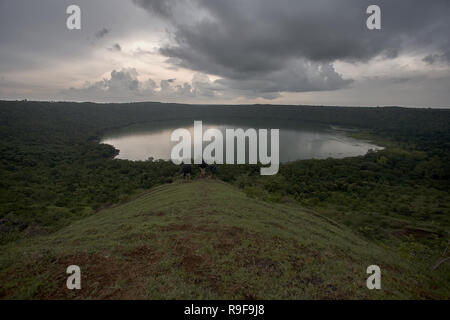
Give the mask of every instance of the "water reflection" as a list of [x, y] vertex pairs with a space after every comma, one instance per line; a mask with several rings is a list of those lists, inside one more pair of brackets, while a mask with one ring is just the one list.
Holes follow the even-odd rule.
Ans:
[[[307, 123], [300, 123], [296, 121], [260, 119], [239, 119], [203, 120], [203, 132], [210, 128], [219, 129], [225, 138], [225, 129], [249, 128], [262, 129], [268, 129], [275, 128], [280, 129], [280, 161], [284, 162], [302, 159], [322, 159], [330, 157], [335, 158], [363, 155], [370, 149], [378, 150], [382, 148], [373, 144], [352, 138], [346, 135], [344, 131], [329, 126]], [[189, 130], [193, 139], [193, 120], [165, 121], [151, 122], [144, 124], [134, 125], [109, 132], [104, 137], [101, 142], [112, 145], [121, 152], [116, 158], [132, 160], [146, 160], [151, 157], [155, 159], [169, 159], [172, 147], [177, 143], [169, 141], [172, 131], [178, 128], [184, 128]]]

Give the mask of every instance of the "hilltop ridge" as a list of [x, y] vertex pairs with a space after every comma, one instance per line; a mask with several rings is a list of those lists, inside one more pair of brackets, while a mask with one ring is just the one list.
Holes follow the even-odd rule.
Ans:
[[[50, 235], [21, 240], [2, 247], [0, 258], [0, 281], [3, 285], [0, 294], [1, 298], [65, 298], [84, 299], [97, 298], [178, 299], [263, 299], [437, 298], [447, 291], [436, 289], [440, 279], [423, 277], [404, 260], [389, 251], [359, 237], [343, 226], [297, 205], [269, 203], [247, 197], [244, 192], [224, 182], [209, 180], [198, 180], [191, 183], [177, 182], [156, 187], [143, 193], [131, 201], [102, 210], [91, 216], [80, 220]], [[366, 286], [366, 268], [374, 263], [382, 268], [382, 290], [368, 290]], [[81, 267], [83, 289], [70, 291], [66, 287], [66, 267], [73, 264]]]

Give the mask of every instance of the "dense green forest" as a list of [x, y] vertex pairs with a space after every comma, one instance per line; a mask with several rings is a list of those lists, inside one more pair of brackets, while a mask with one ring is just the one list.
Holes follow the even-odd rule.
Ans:
[[406, 254], [432, 260], [444, 247], [449, 237], [450, 215], [450, 110], [400, 108], [396, 107], [369, 108], [253, 105], [249, 106], [197, 106], [155, 103], [107, 104], [12, 101], [1, 101], [0, 106], [0, 243], [6, 243], [20, 238], [50, 233], [75, 220], [93, 214], [100, 209], [131, 198], [144, 189], [179, 178], [180, 168], [167, 161], [152, 161], [136, 162], [114, 159], [118, 151], [111, 146], [98, 143], [103, 132], [135, 123], [171, 119], [201, 119], [224, 116], [274, 118], [308, 121], [359, 129], [353, 134], [368, 138], [386, 147], [383, 151], [371, 152], [364, 156], [341, 159], [303, 160], [282, 164], [278, 176], [260, 177], [258, 166], [242, 165], [219, 165], [218, 178], [243, 188], [247, 195], [273, 202], [296, 202], [350, 227], [362, 236], [404, 250]]

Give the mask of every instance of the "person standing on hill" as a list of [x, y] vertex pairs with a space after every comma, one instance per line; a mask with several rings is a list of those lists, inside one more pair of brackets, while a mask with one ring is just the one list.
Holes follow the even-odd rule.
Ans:
[[200, 168], [201, 178], [204, 178], [206, 175], [206, 169], [208, 166], [203, 159], [202, 162], [199, 167]]
[[187, 163], [185, 165], [184, 161], [182, 164], [182, 168], [183, 176], [184, 177], [186, 182], [189, 182], [192, 170], [191, 164]]
[[217, 171], [216, 163], [214, 161], [214, 163], [210, 165], [210, 169], [212, 176], [211, 175], [212, 179], [216, 179], [216, 175]]

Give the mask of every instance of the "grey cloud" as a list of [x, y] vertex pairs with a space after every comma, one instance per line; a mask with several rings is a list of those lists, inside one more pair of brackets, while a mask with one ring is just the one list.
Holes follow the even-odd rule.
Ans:
[[436, 54], [430, 54], [426, 56], [422, 59], [423, 61], [431, 65], [437, 63], [450, 63], [450, 52], [444, 52], [446, 53]]
[[[93, 60], [92, 52], [97, 48], [104, 46], [106, 39], [111, 43], [116, 43], [139, 31], [146, 30], [150, 33], [159, 27], [159, 23], [151, 19], [139, 8], [133, 5], [131, 1], [115, 0], [77, 0], [76, 4], [81, 7], [81, 30], [67, 30], [66, 25], [66, 8], [71, 3], [66, 1], [46, 0], [32, 1], [0, 0], [0, 72], [30, 72], [36, 69], [49, 68], [55, 65], [69, 61], [80, 63]], [[111, 25], [115, 29], [110, 29]]]
[[[176, 84], [174, 79], [169, 79], [161, 80], [158, 86], [154, 80], [140, 81], [138, 78], [138, 71], [134, 68], [126, 68], [119, 71], [114, 70], [110, 73], [110, 77], [93, 83], [86, 83], [83, 87], [77, 88], [71, 88], [62, 92], [63, 99], [82, 101], [109, 101], [114, 102], [137, 101], [147, 101], [153, 99], [171, 101], [183, 101], [188, 98], [210, 98], [220, 95], [219, 91], [224, 90], [220, 84], [210, 81], [206, 75], [195, 74], [191, 83]], [[226, 96], [231, 96], [237, 92], [229, 91]]]
[[423, 61], [429, 63], [427, 64], [431, 64], [435, 63], [436, 59], [436, 55], [434, 55], [430, 54], [426, 56], [421, 60]]
[[[114, 70], [110, 73], [110, 77], [94, 83], [86, 83], [82, 88], [71, 88], [61, 93], [66, 99], [84, 101], [128, 101], [133, 97], [139, 96], [143, 86], [137, 78], [138, 74], [135, 68], [129, 68], [127, 69], [123, 69], [119, 71]], [[149, 92], [153, 90], [153, 87], [148, 87]]]
[[131, 69], [124, 69], [120, 71], [112, 70], [110, 79], [104, 79], [94, 85], [99, 87], [104, 90], [116, 92], [131, 91], [136, 91], [139, 86], [139, 82], [137, 79], [138, 72], [133, 68]]
[[[231, 79], [226, 78], [217, 81], [236, 90], [245, 90], [254, 91], [263, 94], [272, 98], [276, 98], [278, 94], [274, 95], [276, 93], [285, 91], [290, 92], [316, 91], [335, 90], [347, 87], [353, 80], [345, 80], [336, 72], [331, 64], [315, 63], [304, 60], [293, 60], [281, 69], [266, 73], [260, 73], [254, 76]], [[271, 92], [272, 95], [266, 95]]]
[[172, 16], [172, 12], [173, 2], [161, 0], [132, 0], [134, 4], [140, 7], [155, 13], [156, 14], [164, 17], [168, 17]]
[[108, 50], [113, 51], [114, 51], [118, 52], [122, 50], [121, 46], [119, 46], [121, 45], [117, 43], [115, 44], [110, 48], [108, 48]]
[[95, 33], [95, 37], [98, 39], [100, 39], [104, 37], [109, 33], [110, 33], [110, 30], [106, 28], [102, 28], [102, 29]]
[[[437, 50], [445, 57], [450, 53], [450, 46], [447, 33], [450, 28], [450, 2], [446, 0], [436, 0], [431, 3], [420, 0], [399, 0], [394, 2], [387, 0], [348, 0], [344, 1], [326, 0], [245, 0], [200, 0], [171, 2], [172, 6], [185, 5], [185, 10], [176, 10], [188, 14], [193, 3], [207, 15], [187, 23], [179, 16], [166, 14], [175, 11], [165, 7], [163, 13], [159, 5], [167, 6], [169, 2], [153, 0], [134, 0], [140, 7], [169, 19], [174, 27], [172, 45], [163, 47], [160, 52], [168, 58], [168, 62], [174, 65], [222, 77], [222, 83], [233, 88], [263, 93], [291, 92], [333, 90], [345, 87], [351, 83], [351, 79], [344, 79], [332, 69], [335, 61], [366, 62], [378, 55], [387, 60], [405, 52], [412, 52], [426, 48]], [[371, 3], [380, 5], [382, 12], [382, 30], [372, 31], [366, 28], [366, 9]]]
[[140, 48], [136, 49], [133, 53], [133, 55], [140, 56], [147, 55], [151, 55], [155, 54], [155, 52], [150, 50], [144, 50]]
[[[252, 0], [243, 1], [239, 0], [196, 0], [197, 5], [210, 13], [211, 19], [203, 19], [192, 25], [179, 25], [176, 16], [172, 22], [178, 27], [175, 33], [177, 42], [176, 47], [177, 51], [171, 51], [175, 55], [181, 55], [186, 48], [194, 49], [215, 58], [225, 66], [232, 64], [251, 71], [262, 61], [274, 56], [282, 58], [303, 57], [316, 61], [333, 61], [337, 59], [363, 61], [380, 54], [393, 58], [403, 49], [409, 49], [426, 45], [432, 45], [444, 51], [449, 51], [450, 45], [447, 34], [450, 24], [448, 17], [450, 13], [450, 2], [446, 0], [435, 0], [430, 3], [419, 0], [398, 0], [394, 2], [389, 0], [348, 0], [344, 1], [326, 0]], [[382, 31], [371, 31], [366, 28], [366, 8], [371, 4], [379, 4], [382, 10]], [[244, 51], [249, 58], [240, 62], [233, 59], [238, 55], [242, 58]], [[269, 63], [268, 68], [276, 67], [277, 63]], [[156, 0], [149, 1], [141, 0], [141, 2], [161, 2]]]

